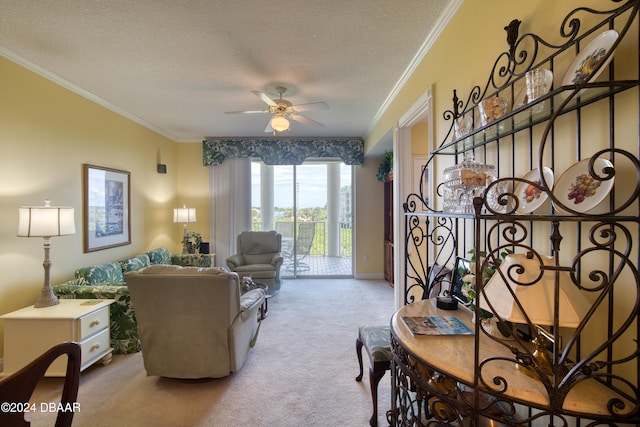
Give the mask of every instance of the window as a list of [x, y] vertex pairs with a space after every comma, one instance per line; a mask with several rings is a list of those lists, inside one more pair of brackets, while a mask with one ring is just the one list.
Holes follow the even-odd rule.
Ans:
[[285, 259], [282, 270], [282, 277], [351, 277], [353, 273], [352, 192], [352, 167], [345, 165], [338, 160], [323, 160], [308, 161], [299, 166], [285, 165], [269, 166], [258, 160], [252, 161], [251, 196], [252, 230], [276, 230], [283, 235], [283, 243], [282, 252]]

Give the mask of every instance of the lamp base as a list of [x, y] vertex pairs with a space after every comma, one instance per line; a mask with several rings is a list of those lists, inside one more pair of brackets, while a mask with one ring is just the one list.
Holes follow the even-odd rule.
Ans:
[[43, 308], [58, 305], [60, 302], [58, 298], [54, 293], [52, 287], [43, 287], [41, 291], [41, 295], [34, 305], [35, 308]]
[[44, 236], [44, 259], [43, 263], [44, 273], [44, 278], [43, 287], [39, 298], [34, 305], [35, 308], [41, 308], [53, 306], [59, 304], [59, 301], [56, 295], [54, 294], [50, 279], [50, 270], [51, 266], [50, 255], [50, 251], [51, 241], [49, 236]]
[[188, 250], [187, 226], [186, 222], [184, 225], [183, 232], [183, 241], [182, 239], [183, 246], [183, 250], [182, 254], [184, 255], [189, 253]]
[[[539, 376], [533, 368], [529, 368], [516, 362], [516, 368], [522, 373], [530, 377], [531, 378], [539, 380], [540, 378]], [[543, 364], [542, 371], [545, 376], [551, 380], [553, 379], [553, 374], [550, 366], [544, 366]], [[560, 365], [558, 370], [561, 377], [564, 377], [570, 370], [564, 365]]]
[[[534, 338], [532, 342], [535, 347], [534, 351], [532, 354], [533, 360], [536, 365], [544, 375], [551, 379], [553, 378], [553, 370], [551, 360], [544, 347], [539, 338]], [[515, 365], [520, 372], [534, 379], [541, 379], [533, 367], [528, 367], [525, 365], [518, 363]], [[563, 377], [568, 373], [569, 369], [564, 364], [557, 366], [557, 371], [559, 376]]]

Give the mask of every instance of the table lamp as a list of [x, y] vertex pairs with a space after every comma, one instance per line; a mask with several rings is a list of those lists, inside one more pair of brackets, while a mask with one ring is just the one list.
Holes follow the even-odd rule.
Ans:
[[[555, 319], [556, 283], [558, 284], [557, 292], [558, 304], [558, 327], [577, 328], [591, 306], [590, 302], [572, 281], [567, 271], [555, 269], [553, 257], [542, 256], [542, 261], [545, 268], [541, 269], [539, 260], [530, 254], [510, 254], [500, 265], [499, 269], [489, 280], [480, 296], [480, 307], [498, 315], [502, 320], [535, 326], [554, 326]], [[547, 375], [552, 376], [551, 362], [537, 332], [533, 341], [535, 349], [533, 356], [538, 367]], [[528, 367], [518, 364], [518, 368], [526, 374], [537, 378]], [[545, 330], [539, 327], [540, 332]]]
[[51, 237], [75, 234], [74, 213], [74, 207], [67, 207], [51, 206], [48, 198], [43, 206], [31, 206], [19, 207], [18, 237], [44, 237], [44, 282], [40, 297], [33, 307], [40, 308], [52, 306], [59, 304], [59, 300], [55, 295], [51, 286], [50, 277], [50, 272], [51, 264], [50, 257]]
[[185, 205], [181, 208], [174, 208], [174, 212], [173, 223], [183, 223], [183, 254], [188, 254], [187, 243], [188, 245], [187, 236], [187, 223], [196, 222], [196, 208], [189, 208]]

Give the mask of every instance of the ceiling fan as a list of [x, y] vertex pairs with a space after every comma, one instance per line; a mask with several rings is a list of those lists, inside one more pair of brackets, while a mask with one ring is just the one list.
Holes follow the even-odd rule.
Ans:
[[224, 113], [226, 114], [240, 114], [267, 113], [274, 114], [265, 129], [265, 132], [284, 132], [290, 128], [290, 124], [289, 119], [305, 124], [318, 127], [324, 126], [323, 124], [302, 115], [298, 112], [325, 109], [330, 107], [324, 102], [317, 102], [294, 105], [282, 97], [287, 90], [285, 87], [280, 86], [275, 88], [279, 95], [279, 99], [274, 100], [264, 93], [257, 91], [251, 91], [268, 105], [268, 109], [263, 110], [245, 111], [234, 111]]

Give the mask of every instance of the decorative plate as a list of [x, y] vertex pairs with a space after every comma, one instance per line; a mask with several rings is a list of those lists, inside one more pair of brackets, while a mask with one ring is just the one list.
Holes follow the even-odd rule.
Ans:
[[[525, 84], [518, 92], [514, 99], [514, 104], [513, 109], [520, 108], [528, 103], [527, 88]], [[553, 84], [553, 74], [550, 70], [546, 69], [545, 72], [545, 77], [546, 89], [540, 96], [540, 97], [544, 95], [550, 91]]]
[[[591, 159], [583, 159], [573, 165], [562, 174], [553, 188], [553, 194], [563, 205], [577, 212], [585, 213], [594, 208], [603, 200], [604, 200], [612, 189], [614, 184], [614, 178], [604, 181], [598, 181], [591, 176], [588, 171], [588, 164]], [[605, 176], [603, 170], [607, 167], [613, 167], [611, 162], [602, 158], [597, 158], [594, 163], [594, 171], [596, 175]], [[561, 212], [567, 212], [560, 206], [555, 207]]]
[[[517, 186], [514, 194], [519, 199], [519, 205], [516, 211], [517, 213], [522, 214], [531, 213], [542, 205], [547, 199], [547, 193], [528, 183], [524, 182], [520, 182]], [[544, 181], [549, 188], [553, 188], [554, 182], [554, 175], [552, 170], [547, 167], [543, 167]], [[528, 181], [541, 183], [540, 175], [538, 169], [533, 169], [522, 178]]]
[[[562, 81], [562, 85], [577, 85], [585, 82], [596, 68], [601, 64], [618, 37], [617, 31], [613, 30], [609, 30], [604, 32], [594, 39], [583, 49], [580, 52], [569, 67]], [[606, 60], [606, 61], [589, 80], [591, 82], [595, 80], [606, 67], [613, 57], [613, 52]]]

